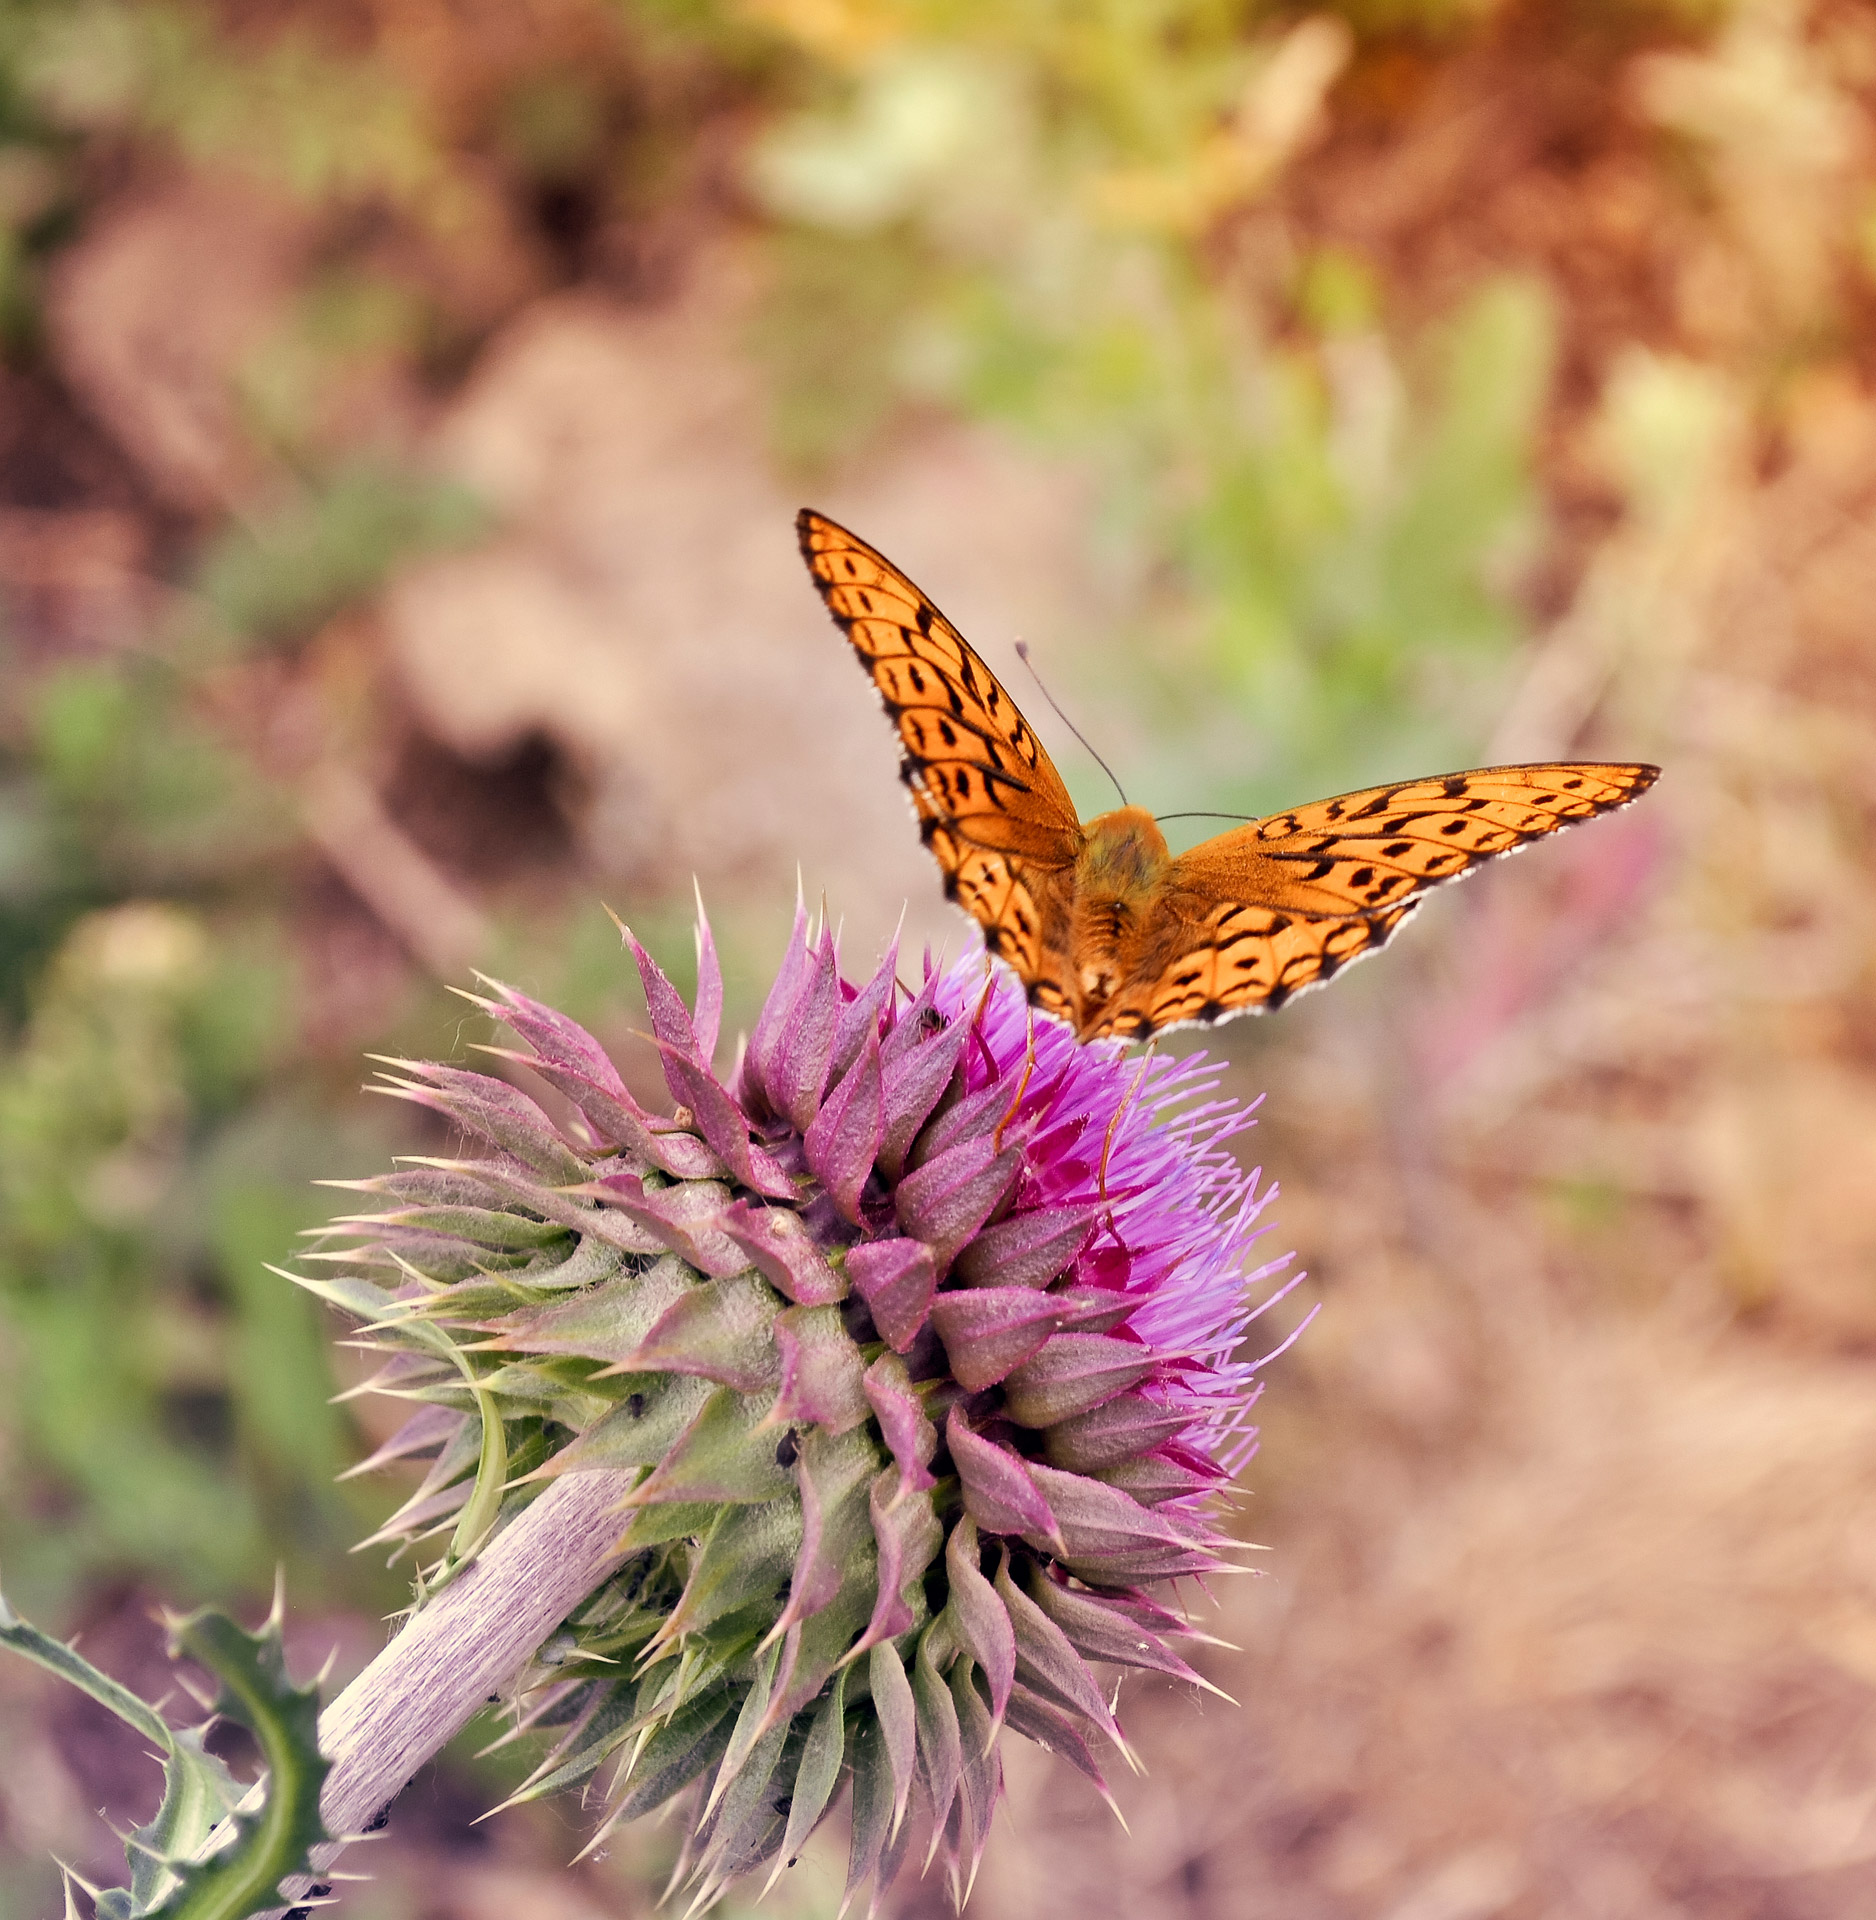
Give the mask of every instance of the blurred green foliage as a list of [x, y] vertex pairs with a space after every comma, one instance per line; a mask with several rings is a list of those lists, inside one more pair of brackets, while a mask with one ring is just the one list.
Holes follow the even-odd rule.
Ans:
[[243, 643], [280, 641], [304, 636], [331, 614], [373, 592], [396, 562], [428, 548], [466, 543], [484, 530], [489, 516], [467, 491], [371, 463], [344, 464], [318, 485], [301, 490], [279, 510], [225, 530], [209, 547], [196, 573], [196, 589], [220, 628]]
[[[258, 444], [281, 462], [272, 500], [206, 534], [184, 569], [193, 587], [139, 652], [73, 659], [14, 658], [0, 604], [0, 1454], [0, 1520], [10, 1581], [38, 1606], [101, 1574], [155, 1573], [178, 1599], [256, 1586], [285, 1557], [309, 1596], [330, 1589], [356, 1521], [330, 1483], [346, 1451], [322, 1322], [310, 1302], [265, 1271], [327, 1208], [310, 1181], [384, 1149], [361, 1143], [356, 1101], [338, 1103], [301, 1036], [285, 918], [300, 830], [292, 791], [265, 772], [209, 694], [227, 660], [303, 637], [415, 550], [475, 537], [484, 521], [476, 502], [369, 451], [323, 454], [316, 426], [323, 381], [358, 355], [405, 347], [427, 322], [403, 288], [328, 272], [310, 283], [287, 332], [254, 362], [240, 399]], [[82, 223], [88, 163], [109, 143], [153, 139], [202, 162], [237, 165], [308, 199], [388, 198], [444, 224], [460, 212], [444, 154], [408, 86], [331, 50], [315, 28], [258, 41], [229, 37], [203, 7], [12, 0], [0, 12], [0, 352], [19, 362], [37, 354], [45, 265]]]
[[129, 129], [170, 139], [193, 160], [238, 161], [308, 199], [371, 191], [446, 220], [459, 205], [436, 134], [412, 91], [373, 63], [342, 57], [317, 23], [308, 19], [261, 41], [229, 35], [209, 7], [158, 0], [8, 0], [0, 55], [43, 114], [69, 130], [117, 136]]
[[57, 1592], [97, 1572], [153, 1567], [180, 1593], [230, 1592], [291, 1548], [295, 1558], [341, 1537], [342, 1517], [326, 1487], [340, 1452], [318, 1319], [260, 1270], [318, 1211], [304, 1180], [333, 1153], [332, 1133], [295, 1098], [291, 978], [268, 872], [293, 835], [285, 803], [190, 710], [176, 677], [144, 658], [65, 665], [38, 677], [8, 712], [0, 757], [0, 998], [15, 1028], [0, 1054], [0, 1437], [12, 1466], [0, 1487], [10, 1577], [22, 1593]]

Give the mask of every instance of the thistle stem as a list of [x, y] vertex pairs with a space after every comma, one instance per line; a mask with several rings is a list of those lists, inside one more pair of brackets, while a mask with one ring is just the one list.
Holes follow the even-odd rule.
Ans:
[[[320, 1716], [320, 1744], [333, 1763], [320, 1800], [327, 1832], [346, 1837], [314, 1850], [315, 1864], [326, 1868], [480, 1709], [508, 1684], [567, 1615], [621, 1563], [619, 1504], [639, 1476], [631, 1472], [594, 1471], [557, 1478], [458, 1575], [435, 1595]], [[304, 1896], [309, 1881], [283, 1886], [290, 1899]], [[275, 1909], [263, 1920], [276, 1920], [286, 1909]]]

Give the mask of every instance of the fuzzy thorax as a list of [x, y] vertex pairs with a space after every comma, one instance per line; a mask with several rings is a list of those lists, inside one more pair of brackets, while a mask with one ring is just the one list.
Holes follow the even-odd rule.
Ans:
[[1127, 948], [1170, 869], [1173, 857], [1154, 817], [1143, 808], [1127, 806], [1097, 817], [1085, 829], [1086, 838], [1075, 871], [1072, 951], [1078, 958], [1076, 982], [1085, 1008], [1099, 1007], [1111, 996], [1127, 973]]

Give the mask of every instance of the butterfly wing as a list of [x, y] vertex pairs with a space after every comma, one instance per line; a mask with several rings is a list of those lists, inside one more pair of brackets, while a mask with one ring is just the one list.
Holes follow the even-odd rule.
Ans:
[[829, 611], [867, 669], [902, 742], [901, 775], [911, 794], [924, 841], [939, 863], [948, 893], [983, 925], [988, 946], [1013, 966], [1045, 1011], [1066, 1013], [1070, 1004], [1065, 958], [1074, 866], [1084, 835], [1064, 783], [1007, 692], [963, 637], [914, 583], [867, 543], [816, 512], [804, 509], [796, 518], [801, 551]]
[[1631, 764], [1547, 764], [1482, 769], [1369, 789], [1282, 812], [1215, 837], [1176, 859], [1156, 919], [1143, 930], [1139, 960], [1085, 1037], [1144, 1037], [1172, 1025], [1211, 1022], [1238, 1012], [1269, 1011], [1387, 941], [1431, 889], [1562, 829], [1627, 805], [1653, 785], [1658, 768]]

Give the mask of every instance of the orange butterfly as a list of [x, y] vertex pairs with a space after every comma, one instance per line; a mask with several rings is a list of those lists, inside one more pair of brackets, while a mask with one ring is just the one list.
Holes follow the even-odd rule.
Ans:
[[1641, 764], [1546, 764], [1489, 768], [1375, 787], [1278, 813], [1225, 832], [1175, 858], [1151, 814], [1128, 804], [1082, 824], [1058, 773], [1004, 688], [931, 600], [876, 550], [821, 515], [805, 508], [796, 519], [801, 550], [824, 601], [869, 671], [905, 748], [901, 771], [948, 893], [983, 925], [987, 945], [1025, 981], [1032, 1004], [1071, 1023], [1081, 1038], [1143, 1038], [1172, 1027], [1273, 1009], [1385, 943], [1431, 889], [1543, 836], [1628, 804], [1648, 789], [1660, 770]]

